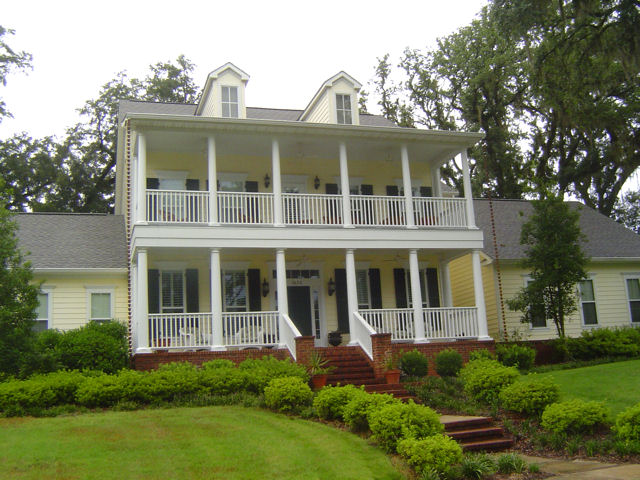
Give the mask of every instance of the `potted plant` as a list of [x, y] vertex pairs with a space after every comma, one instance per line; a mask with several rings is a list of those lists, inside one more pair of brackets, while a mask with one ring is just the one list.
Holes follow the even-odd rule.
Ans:
[[400, 383], [400, 376], [401, 372], [398, 366], [399, 361], [398, 357], [389, 352], [385, 359], [385, 379], [387, 384], [396, 384]]
[[328, 343], [334, 347], [340, 345], [342, 342], [342, 334], [340, 331], [336, 330], [336, 331], [329, 332], [328, 337]]
[[328, 361], [318, 351], [313, 351], [310, 356], [309, 360], [308, 371], [311, 377], [311, 381], [314, 389], [320, 389], [326, 385], [328, 375], [335, 367], [327, 367]]

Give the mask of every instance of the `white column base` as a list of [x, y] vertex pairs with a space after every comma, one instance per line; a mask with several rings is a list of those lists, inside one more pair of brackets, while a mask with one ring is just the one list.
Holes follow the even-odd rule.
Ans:
[[136, 349], [135, 353], [137, 354], [141, 354], [152, 353], [152, 351], [150, 348], [146, 347], [140, 347]]

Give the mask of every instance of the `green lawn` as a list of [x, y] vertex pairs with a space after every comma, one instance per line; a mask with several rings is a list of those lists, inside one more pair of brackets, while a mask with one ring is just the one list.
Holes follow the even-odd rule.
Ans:
[[610, 363], [587, 367], [549, 372], [542, 374], [537, 374], [541, 377], [551, 376], [560, 387], [562, 399], [578, 398], [585, 400], [591, 400], [604, 401], [610, 408], [613, 416], [625, 409], [640, 402], [640, 360]]
[[395, 479], [405, 478], [393, 466], [388, 456], [358, 436], [313, 422], [288, 417], [261, 410], [239, 407], [210, 407], [148, 410], [129, 412], [111, 412], [52, 418], [20, 418], [0, 419], [0, 478], [23, 479], [271, 479]]

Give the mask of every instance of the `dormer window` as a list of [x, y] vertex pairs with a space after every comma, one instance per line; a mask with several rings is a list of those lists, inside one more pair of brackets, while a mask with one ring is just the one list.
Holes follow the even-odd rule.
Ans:
[[233, 86], [222, 86], [222, 117], [227, 118], [239, 118], [238, 87]]
[[351, 96], [347, 94], [336, 94], [336, 102], [337, 124], [352, 124]]

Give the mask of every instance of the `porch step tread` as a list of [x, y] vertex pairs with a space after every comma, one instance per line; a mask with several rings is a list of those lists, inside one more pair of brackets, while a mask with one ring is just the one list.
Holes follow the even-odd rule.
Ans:
[[456, 439], [474, 438], [487, 437], [500, 437], [504, 435], [503, 429], [499, 427], [487, 427], [485, 428], [481, 428], [464, 430], [449, 431], [445, 433], [450, 437]]
[[472, 450], [503, 450], [509, 448], [513, 445], [513, 439], [507, 438], [503, 438], [501, 439], [487, 440], [483, 441], [479, 441], [467, 443], [465, 442], [461, 443], [462, 448], [467, 451]]
[[461, 430], [465, 430], [472, 429], [478, 427], [485, 427], [493, 425], [493, 419], [489, 417], [472, 417], [468, 419], [455, 420], [451, 421], [440, 421], [443, 423], [446, 432], [451, 432]]

